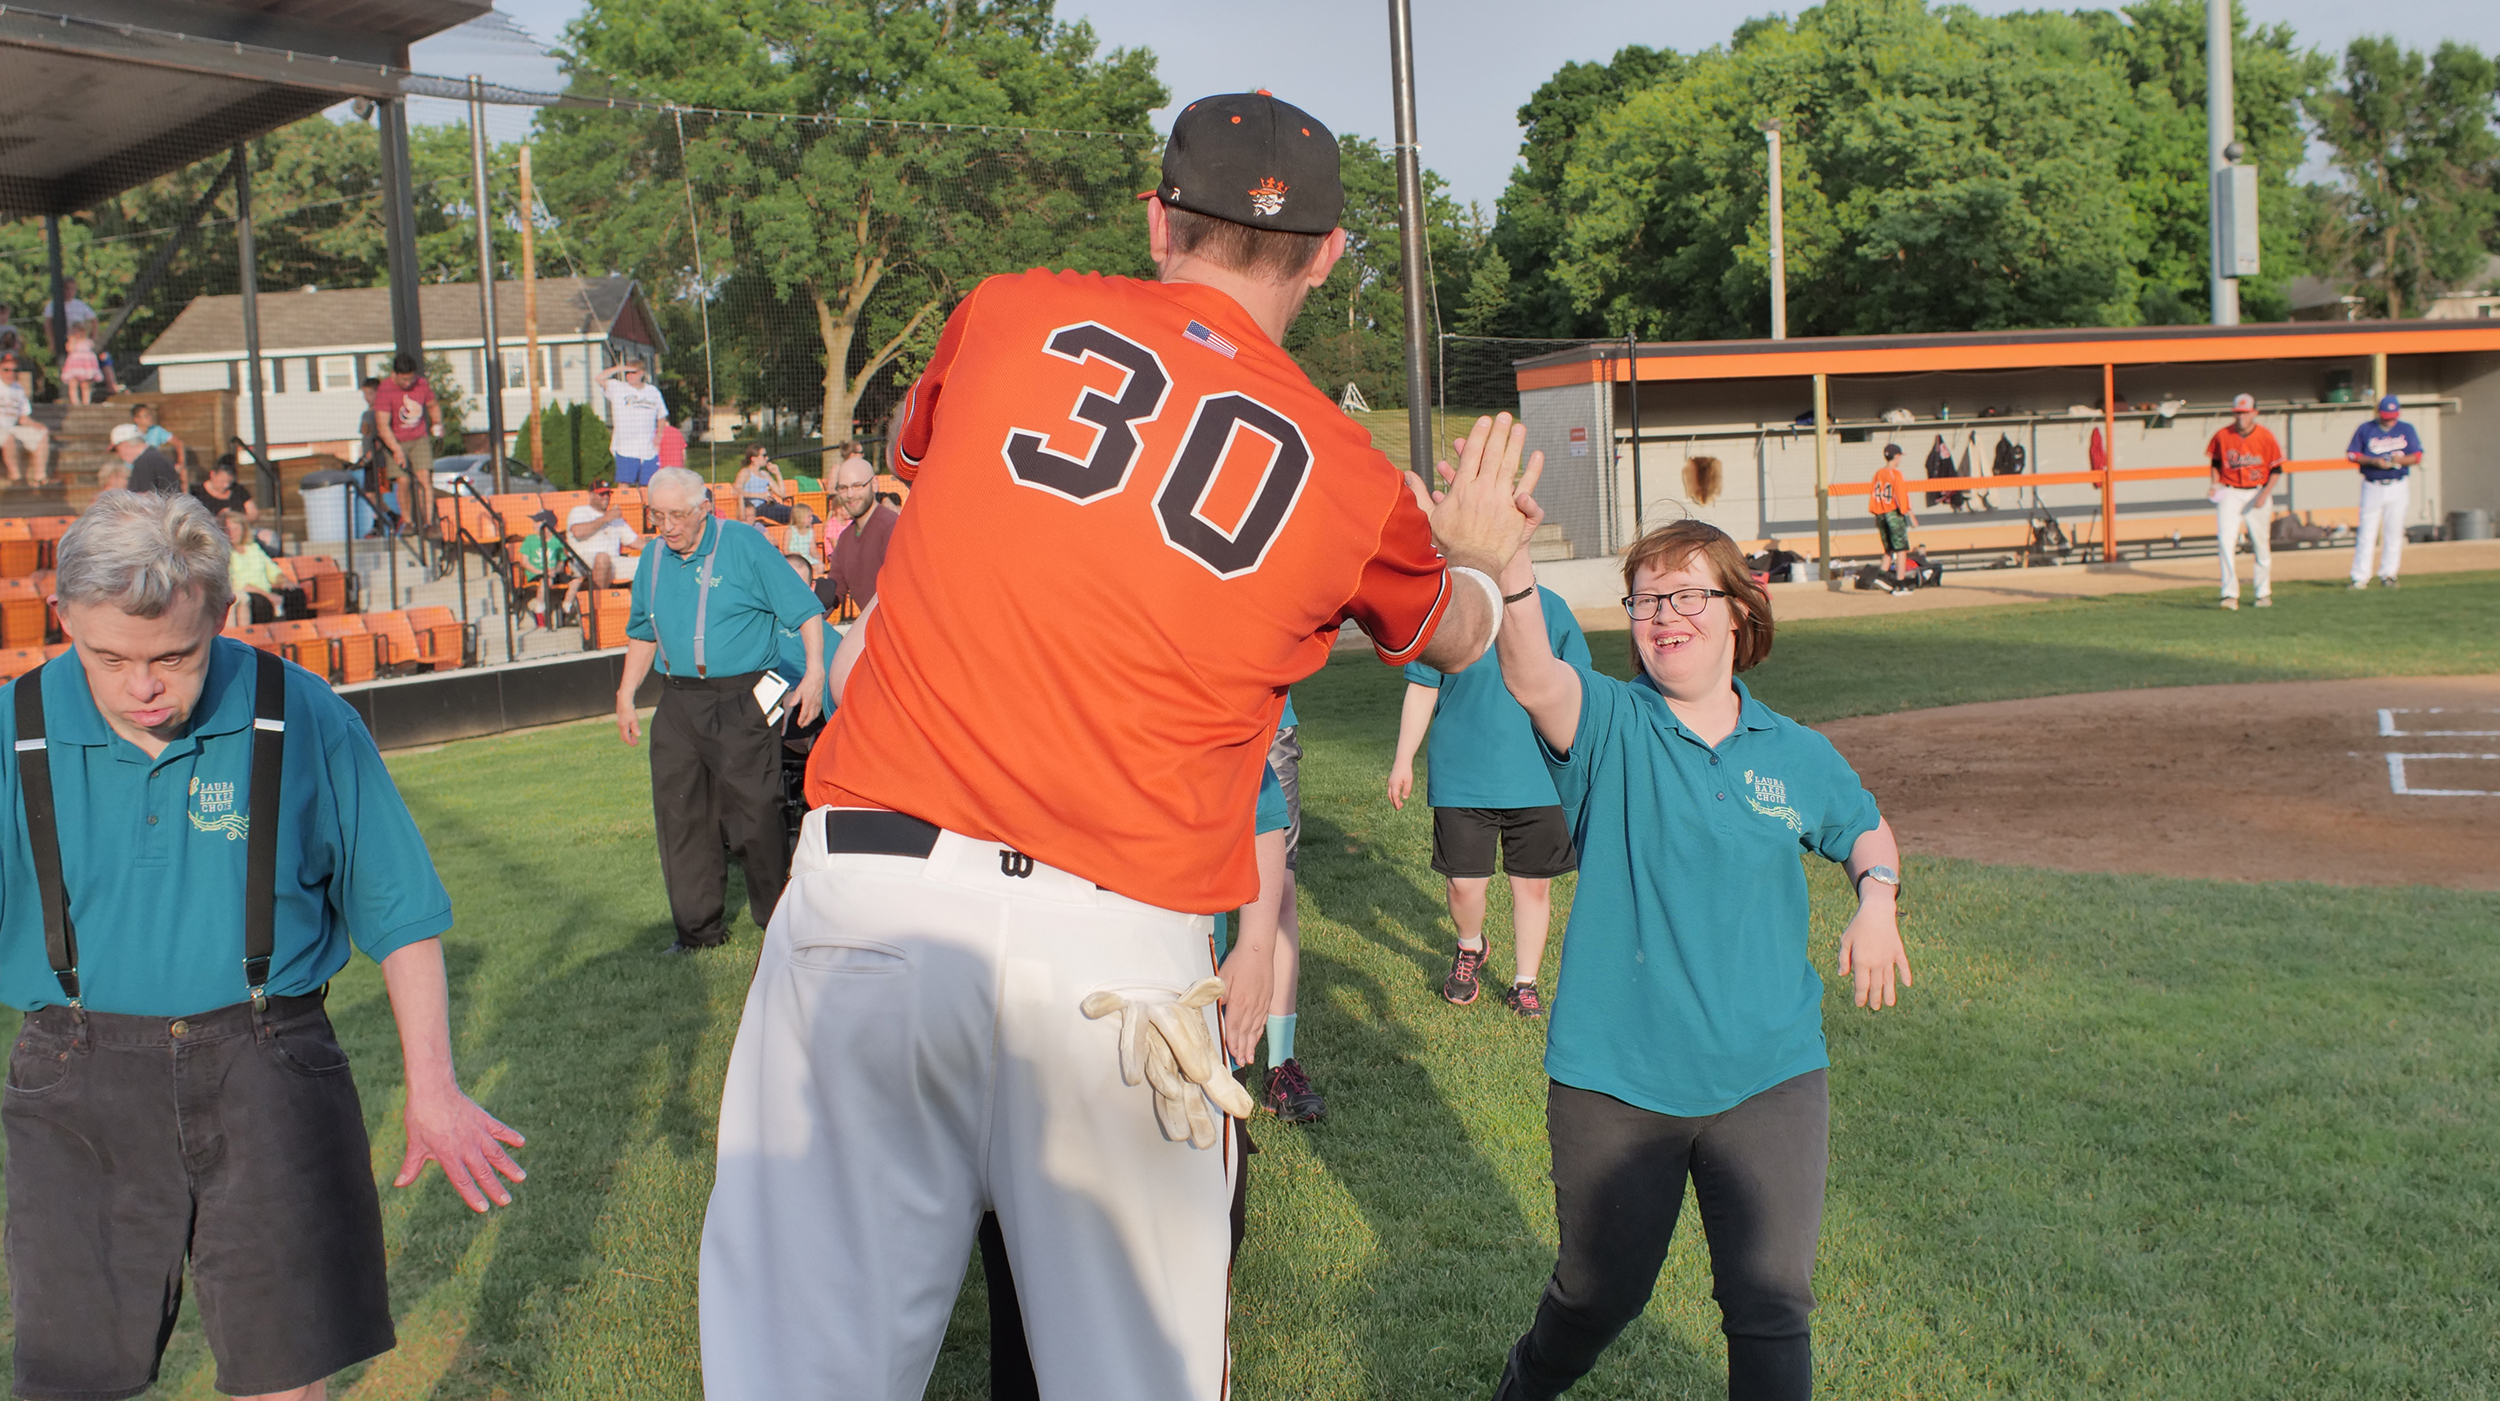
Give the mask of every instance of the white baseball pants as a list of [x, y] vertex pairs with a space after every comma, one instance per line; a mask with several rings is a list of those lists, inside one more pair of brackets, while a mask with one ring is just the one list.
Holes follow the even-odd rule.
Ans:
[[2270, 597], [2271, 548], [2270, 543], [2270, 485], [2250, 488], [2221, 487], [2216, 502], [2221, 597], [2236, 598], [2239, 592], [2236, 564], [2237, 540], [2244, 520], [2254, 561], [2255, 596]]
[[707, 1401], [918, 1401], [930, 1377], [985, 1208], [999, 1214], [1042, 1396], [1050, 1401], [1219, 1401], [1228, 1393], [1229, 1211], [1238, 1162], [1232, 1130], [1206, 1151], [1163, 1138], [1149, 1087], [1121, 1082], [1118, 1016], [1088, 1021], [1079, 1003], [1097, 989], [1176, 996], [1213, 971], [1210, 918], [1154, 909], [990, 844], [944, 832], [928, 859], [825, 853], [821, 810], [807, 820], [790, 882], [770, 925], [731, 1056], [720, 1119], [717, 1173], [700, 1249], [700, 1330]]
[[2409, 477], [2383, 482], [2364, 481], [2361, 486], [2359, 527], [2356, 538], [2350, 578], [2355, 585], [2366, 584], [2371, 574], [2373, 546], [2384, 540], [2378, 551], [2378, 578], [2387, 579], [2397, 578], [2405, 537], [2405, 520], [2409, 504]]

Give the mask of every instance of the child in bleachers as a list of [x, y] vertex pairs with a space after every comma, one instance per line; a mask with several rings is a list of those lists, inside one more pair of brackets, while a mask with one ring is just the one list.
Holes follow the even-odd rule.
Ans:
[[61, 373], [70, 403], [83, 406], [92, 402], [93, 387], [103, 381], [104, 375], [95, 349], [94, 322], [80, 321], [69, 327], [66, 356]]

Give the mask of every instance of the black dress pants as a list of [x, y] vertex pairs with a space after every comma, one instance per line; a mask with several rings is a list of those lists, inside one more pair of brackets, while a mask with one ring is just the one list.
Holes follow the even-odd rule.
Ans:
[[1730, 1401], [1800, 1401], [1812, 1391], [1812, 1356], [1808, 1318], [1815, 1303], [1811, 1281], [1828, 1161], [1827, 1073], [1819, 1069], [1781, 1082], [1716, 1115], [1687, 1118], [1654, 1113], [1603, 1094], [1549, 1082], [1548, 1120], [1560, 1244], [1558, 1260], [1529, 1332], [1513, 1347], [1495, 1401], [1542, 1401], [1559, 1395], [1593, 1367], [1601, 1352], [1644, 1310], [1668, 1250], [1689, 1176], [1696, 1192], [1729, 1352]]
[[768, 725], [752, 693], [758, 674], [716, 678], [664, 678], [664, 689], [651, 726], [650, 753], [655, 821], [662, 869], [679, 943], [708, 947], [725, 942], [726, 855], [734, 853], [744, 870], [751, 914], [759, 929], [768, 923], [788, 877], [790, 850], [782, 809], [781, 734], [778, 725]]

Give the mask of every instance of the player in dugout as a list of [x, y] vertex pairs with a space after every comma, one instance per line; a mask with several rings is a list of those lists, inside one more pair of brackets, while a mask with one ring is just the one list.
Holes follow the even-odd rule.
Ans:
[[1491, 577], [1526, 541], [1524, 429], [1487, 420], [1509, 450], [1471, 458], [1431, 503], [1310, 380], [1279, 343], [1345, 248], [1337, 138], [1315, 118], [1262, 92], [1203, 98], [1176, 115], [1144, 221], [1157, 281], [1042, 271], [987, 279], [957, 307], [899, 412], [890, 465], [912, 485], [832, 721], [808, 766], [809, 815], [749, 993], [727, 1074], [700, 1279], [704, 1379], [711, 1401], [816, 1396], [917, 1398], [929, 1379], [983, 1211], [996, 1211], [1042, 1393], [1120, 1401], [1217, 1401], [1229, 1390], [1229, 1269], [1246, 1095], [1215, 1050], [1218, 995], [1223, 1048], [1246, 1063], [1271, 1012], [1274, 942], [1245, 936], [1213, 979], [1212, 915], [1256, 894], [1254, 806], [1287, 688], [1324, 664], [1340, 626], [1357, 622], [1383, 661], [1461, 670], [1483, 654], [1500, 608]]

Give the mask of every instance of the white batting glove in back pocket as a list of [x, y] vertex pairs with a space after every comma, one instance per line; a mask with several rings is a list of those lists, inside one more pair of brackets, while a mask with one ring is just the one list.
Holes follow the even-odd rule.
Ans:
[[1256, 1107], [1245, 1089], [1230, 1075], [1209, 1031], [1205, 1010], [1223, 994], [1222, 980], [1208, 976], [1175, 997], [1157, 989], [1103, 990], [1088, 995], [1080, 1007], [1089, 1020], [1120, 1015], [1119, 1049], [1123, 1081], [1130, 1085], [1147, 1084], [1153, 1092], [1158, 1123], [1166, 1139], [1203, 1149], [1215, 1146], [1219, 1134], [1207, 1101], [1234, 1118], [1248, 1119]]

